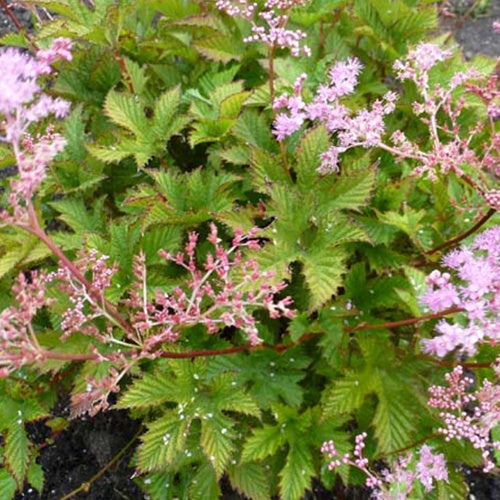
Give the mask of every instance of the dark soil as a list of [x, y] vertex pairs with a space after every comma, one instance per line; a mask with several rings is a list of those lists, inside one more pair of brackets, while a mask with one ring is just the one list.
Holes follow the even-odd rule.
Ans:
[[[58, 500], [88, 481], [105, 467], [129, 443], [140, 427], [140, 422], [130, 419], [124, 411], [109, 411], [92, 418], [74, 419], [63, 432], [51, 438], [49, 429], [42, 423], [28, 426], [29, 438], [42, 446], [38, 461], [44, 469], [45, 481], [44, 489], [41, 495], [28, 485], [23, 492], [16, 496], [16, 500]], [[492, 0], [489, 9], [479, 17], [469, 17], [462, 22], [461, 16], [464, 12], [456, 12], [456, 17], [443, 19], [442, 30], [451, 32], [462, 47], [467, 58], [479, 53], [495, 57], [500, 56], [500, 34], [493, 33], [492, 22], [500, 19], [500, 0]], [[110, 468], [91, 484], [89, 491], [70, 497], [91, 500], [141, 500], [145, 497], [133, 480], [134, 471], [129, 465], [135, 446], [131, 446]], [[500, 477], [484, 474], [479, 470], [466, 470], [466, 476], [470, 490], [469, 498], [477, 500], [500, 500]], [[369, 498], [369, 491], [360, 488], [347, 490], [340, 485], [334, 492], [324, 490], [319, 483], [314, 483], [312, 492], [307, 493], [303, 500], [364, 500]], [[31, 28], [31, 13], [15, 6], [12, 11], [24, 26]], [[0, 36], [15, 29], [13, 22], [0, 10]], [[228, 482], [223, 481], [223, 499], [236, 500], [244, 498], [232, 491]], [[0, 178], [15, 174], [15, 167], [0, 170]], [[462, 3], [468, 0], [454, 0]]]
[[[24, 491], [16, 496], [16, 500], [58, 500], [87, 482], [109, 464], [113, 459], [133, 439], [140, 427], [140, 423], [128, 417], [127, 411], [110, 411], [91, 418], [84, 417], [72, 421], [67, 428], [53, 439], [53, 444], [44, 446], [50, 434], [50, 430], [41, 423], [27, 429], [33, 442], [41, 442], [42, 448], [38, 461], [43, 467], [45, 479], [44, 489], [41, 495], [27, 484]], [[133, 480], [134, 470], [129, 465], [135, 446], [131, 446], [107, 471], [91, 484], [88, 493], [80, 493], [70, 497], [75, 499], [82, 498], [89, 500], [112, 500], [117, 499], [139, 500], [145, 497]]]

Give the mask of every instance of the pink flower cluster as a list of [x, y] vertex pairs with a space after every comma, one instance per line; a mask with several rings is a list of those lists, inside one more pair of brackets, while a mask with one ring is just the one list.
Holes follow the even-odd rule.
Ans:
[[[253, 42], [261, 42], [272, 49], [277, 48], [289, 49], [292, 56], [299, 57], [302, 53], [308, 57], [311, 53], [309, 47], [300, 45], [300, 41], [307, 36], [302, 30], [291, 30], [286, 27], [290, 17], [285, 13], [296, 6], [303, 6], [311, 0], [266, 0], [263, 10], [258, 13], [258, 5], [253, 2], [251, 3], [247, 0], [218, 0], [215, 5], [219, 10], [224, 11], [229, 15], [233, 17], [240, 17], [250, 22], [252, 27], [252, 35], [243, 40], [248, 43]], [[254, 18], [257, 12], [260, 19], [264, 21], [264, 26], [259, 25]]]
[[[480, 155], [472, 148], [473, 138], [483, 130], [484, 125], [480, 122], [465, 131], [458, 121], [465, 104], [465, 99], [461, 98], [455, 103], [452, 94], [457, 87], [463, 86], [472, 79], [483, 77], [476, 71], [459, 72], [452, 77], [446, 87], [439, 85], [431, 86], [429, 71], [437, 64], [450, 57], [451, 52], [427, 43], [419, 45], [409, 52], [405, 60], [396, 61], [394, 66], [399, 80], [409, 79], [414, 82], [421, 98], [413, 104], [413, 110], [429, 130], [430, 147], [425, 151], [419, 144], [411, 142], [399, 129], [392, 135], [390, 143], [382, 141], [385, 132], [384, 117], [395, 109], [396, 93], [388, 92], [382, 100], [375, 101], [371, 108], [355, 112], [340, 103], [340, 98], [354, 92], [361, 66], [356, 59], [339, 62], [329, 72], [329, 83], [320, 85], [311, 103], [305, 103], [301, 97], [305, 75], [300, 76], [295, 83], [292, 95], [284, 94], [275, 100], [274, 109], [286, 109], [277, 115], [274, 124], [274, 133], [280, 142], [300, 129], [307, 120], [322, 123], [330, 133], [336, 137], [335, 143], [321, 156], [320, 174], [338, 171], [339, 156], [352, 147], [378, 147], [391, 153], [398, 161], [409, 159], [416, 163], [413, 175], [426, 176], [435, 181], [439, 172], [445, 174], [453, 172], [459, 177], [465, 175], [461, 167], [466, 165], [498, 174], [500, 170], [500, 133], [493, 132], [490, 141], [482, 146]], [[495, 118], [500, 108], [500, 94], [495, 86], [496, 78], [492, 76], [485, 85], [467, 85], [466, 90], [477, 95], [483, 100], [490, 118]]]
[[366, 432], [355, 436], [355, 446], [352, 456], [348, 453], [340, 456], [336, 449], [333, 441], [325, 442], [321, 449], [322, 453], [327, 453], [329, 460], [328, 469], [332, 470], [342, 465], [349, 465], [357, 468], [366, 474], [367, 478], [365, 483], [367, 487], [373, 489], [372, 497], [381, 500], [408, 499], [418, 481], [422, 484], [426, 492], [430, 492], [433, 488], [433, 481], [448, 481], [448, 475], [444, 454], [433, 454], [431, 448], [426, 445], [422, 446], [419, 453], [419, 460], [415, 461], [412, 453], [399, 458], [390, 469], [386, 469], [379, 473], [370, 470], [368, 466], [368, 459], [363, 456], [363, 450], [365, 446]]
[[[498, 133], [493, 132], [490, 143], [482, 146], [482, 154], [478, 155], [471, 145], [475, 136], [483, 130], [483, 124], [479, 123], [464, 130], [458, 120], [466, 104], [463, 96], [455, 103], [452, 94], [457, 87], [465, 85], [468, 92], [478, 94], [485, 103], [488, 115], [493, 118], [500, 103], [500, 94], [495, 88], [496, 77], [490, 78], [486, 84], [472, 85], [467, 82], [476, 79], [485, 79], [476, 69], [455, 73], [450, 79], [446, 87], [439, 84], [430, 85], [430, 71], [436, 64], [445, 60], [451, 56], [452, 52], [429, 43], [419, 45], [409, 53], [405, 61], [397, 61], [394, 65], [399, 80], [403, 81], [408, 79], [414, 82], [421, 99], [413, 104], [413, 111], [428, 128], [431, 145], [430, 151], [423, 151], [418, 145], [407, 140], [401, 132], [393, 139], [394, 147], [384, 145], [380, 146], [392, 153], [399, 159], [409, 158], [417, 161], [418, 165], [414, 171], [414, 175], [427, 176], [433, 181], [437, 180], [437, 172], [447, 174], [451, 171], [460, 177], [464, 175], [461, 165], [474, 166], [477, 170], [484, 169], [497, 173], [500, 168], [498, 149], [500, 138]], [[437, 116], [444, 112], [444, 119]]]
[[3, 310], [0, 314], [0, 377], [6, 377], [13, 371], [25, 365], [41, 359], [42, 354], [32, 326], [32, 320], [40, 309], [52, 302], [45, 294], [45, 276], [36, 272], [26, 275], [21, 273], [12, 289], [16, 305]]
[[146, 271], [143, 258], [137, 258], [135, 268], [136, 282], [131, 292], [131, 297], [126, 303], [137, 310], [132, 322], [134, 327], [144, 339], [144, 349], [151, 353], [158, 344], [177, 340], [181, 328], [199, 324], [205, 325], [209, 334], [213, 334], [223, 327], [234, 327], [245, 332], [251, 345], [255, 345], [261, 342], [252, 312], [256, 308], [266, 308], [272, 318], [284, 317], [293, 317], [294, 313], [289, 307], [292, 301], [290, 297], [275, 301], [274, 297], [287, 286], [282, 282], [276, 284], [272, 283], [273, 273], [260, 271], [257, 262], [253, 259], [244, 260], [240, 249], [245, 247], [259, 249], [257, 241], [251, 238], [257, 234], [255, 230], [246, 235], [237, 230], [230, 248], [226, 249], [222, 246], [216, 226], [212, 223], [208, 241], [214, 246], [214, 252], [208, 254], [201, 270], [198, 265], [195, 254], [198, 237], [197, 233], [191, 233], [186, 246], [185, 253], [171, 254], [162, 250], [160, 255], [185, 269], [190, 277], [185, 287], [175, 287], [170, 294], [157, 290], [154, 302], [149, 302], [142, 292], [146, 278]]
[[500, 341], [500, 226], [495, 226], [477, 236], [470, 248], [464, 246], [447, 254], [443, 260], [444, 265], [455, 272], [457, 283], [455, 284], [450, 273], [434, 270], [427, 278], [428, 289], [421, 298], [422, 303], [435, 312], [452, 307], [457, 307], [464, 310], [466, 317], [466, 323], [449, 323], [445, 320], [441, 320], [435, 329], [440, 335], [430, 339], [422, 339], [423, 351], [442, 357], [458, 348], [469, 355], [475, 354], [478, 344], [489, 340], [492, 344]]
[[48, 274], [46, 278], [47, 283], [56, 282], [59, 289], [65, 293], [72, 305], [61, 315], [63, 319], [60, 326], [63, 332], [62, 340], [66, 338], [73, 333], [77, 332], [92, 336], [104, 342], [108, 341], [107, 336], [102, 336], [92, 320], [102, 316], [106, 317], [106, 307], [104, 294], [111, 284], [112, 277], [118, 270], [117, 266], [108, 267], [106, 263], [108, 256], [103, 255], [99, 256], [97, 250], [93, 249], [87, 253], [82, 252], [79, 260], [74, 264], [83, 277], [88, 274], [90, 286], [80, 282], [67, 267], [62, 267], [56, 272]]
[[307, 75], [301, 75], [295, 82], [292, 95], [284, 94], [274, 101], [274, 110], [286, 108], [288, 112], [282, 112], [277, 115], [274, 125], [274, 133], [280, 142], [298, 130], [307, 120], [316, 121], [323, 124], [330, 134], [336, 134], [337, 142], [321, 155], [321, 165], [318, 170], [321, 173], [330, 173], [338, 170], [338, 159], [340, 154], [353, 147], [360, 146], [367, 148], [378, 145], [385, 130], [384, 123], [384, 116], [395, 109], [396, 93], [388, 92], [382, 100], [375, 101], [370, 110], [365, 109], [356, 113], [340, 103], [340, 98], [353, 93], [357, 84], [357, 79], [362, 67], [357, 59], [353, 58], [336, 63], [329, 71], [329, 83], [320, 85], [312, 102], [307, 104], [301, 99], [302, 87]]
[[463, 366], [457, 366], [453, 371], [445, 376], [448, 386], [433, 386], [429, 388], [430, 398], [428, 402], [429, 406], [440, 409], [439, 415], [445, 425], [438, 431], [445, 436], [446, 442], [455, 439], [464, 439], [470, 442], [474, 448], [481, 450], [484, 464], [484, 471], [489, 473], [494, 467], [494, 463], [489, 449], [494, 448], [500, 451], [500, 441], [490, 442], [490, 431], [500, 423], [500, 387], [485, 380], [481, 388], [475, 392], [467, 392], [468, 388], [473, 385], [474, 381], [471, 377], [464, 376]]
[[11, 190], [9, 201], [12, 207], [12, 213], [5, 211], [0, 212], [0, 218], [7, 222], [26, 225], [28, 216], [26, 206], [31, 200], [32, 194], [39, 186], [45, 176], [46, 167], [65, 146], [65, 140], [50, 127], [45, 134], [40, 134], [34, 139], [29, 133], [29, 126], [52, 114], [57, 118], [62, 118], [68, 114], [70, 103], [59, 98], [54, 98], [42, 92], [38, 80], [41, 76], [52, 72], [51, 65], [57, 57], [71, 61], [71, 41], [64, 38], [57, 38], [48, 50], [39, 50], [35, 57], [11, 48], [0, 51], [0, 113], [1, 123], [6, 135], [2, 139], [12, 145], [20, 178], [11, 182]]

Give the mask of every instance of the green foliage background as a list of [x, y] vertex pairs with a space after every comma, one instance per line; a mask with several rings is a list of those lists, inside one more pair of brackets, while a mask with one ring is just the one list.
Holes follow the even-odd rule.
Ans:
[[[315, 477], [331, 489], [335, 475], [327, 470], [319, 451], [324, 440], [334, 439], [341, 453], [351, 449], [355, 432], [368, 431], [367, 457], [383, 460], [434, 433], [439, 421], [426, 404], [426, 387], [441, 380], [447, 368], [421, 356], [418, 339], [431, 335], [433, 322], [394, 328], [356, 329], [361, 323], [378, 324], [423, 315], [418, 301], [426, 273], [439, 265], [440, 253], [424, 256], [423, 252], [466, 230], [484, 207], [479, 195], [453, 176], [434, 183], [408, 176], [410, 167], [377, 150], [357, 150], [343, 156], [340, 175], [318, 176], [319, 154], [327, 149], [330, 139], [323, 126], [308, 128], [287, 141], [282, 152], [272, 135], [266, 47], [241, 41], [250, 32], [247, 23], [217, 12], [212, 2], [184, 0], [95, 0], [93, 10], [77, 0], [25, 1], [59, 14], [36, 31], [36, 42], [43, 47], [59, 35], [74, 40], [73, 63], [60, 63], [49, 90], [73, 102], [71, 116], [61, 125], [69, 145], [52, 166], [36, 206], [57, 244], [72, 258], [80, 248], [96, 248], [121, 267], [107, 298], [117, 305], [131, 284], [133, 255], [143, 250], [148, 267], [148, 291], [171, 288], [183, 278], [161, 264], [157, 250], [178, 251], [189, 230], [207, 235], [209, 221], [215, 221], [228, 239], [234, 229], [260, 226], [264, 249], [256, 255], [262, 270], [273, 270], [286, 281], [298, 314], [292, 321], [276, 321], [259, 314], [259, 332], [268, 347], [224, 356], [142, 363], [125, 381], [116, 408], [125, 408], [146, 427], [134, 459], [140, 485], [151, 498], [219, 498], [221, 477], [226, 476], [234, 489], [252, 499], [301, 499]], [[438, 27], [434, 1], [414, 0], [378, 0], [315, 0], [292, 15], [290, 24], [307, 32], [312, 58], [295, 59], [279, 51], [274, 62], [276, 92], [289, 91], [297, 75], [308, 73], [307, 92], [324, 80], [329, 64], [355, 54], [364, 64], [360, 84], [350, 103], [359, 109], [394, 87], [393, 62]], [[27, 481], [41, 492], [44, 481], [35, 446], [27, 438], [24, 422], [48, 418], [57, 394], [50, 380], [67, 364], [54, 362], [51, 366], [21, 373], [19, 377], [0, 381], [0, 431], [3, 436], [0, 497], [8, 499]], [[18, 229], [0, 229], [0, 303], [9, 305], [11, 281], [19, 271], [41, 266], [55, 269], [56, 261], [42, 243]], [[76, 334], [59, 346], [61, 304], [38, 322], [40, 342], [72, 353], [88, 349], [93, 340]], [[410, 112], [415, 90], [405, 84], [396, 113], [388, 121], [389, 132], [402, 127], [410, 138], [421, 136], [422, 126]], [[242, 342], [242, 337], [207, 337], [201, 328], [183, 335], [175, 348], [180, 351], [224, 348]], [[480, 464], [480, 455], [469, 446], [448, 444], [435, 437], [431, 444], [453, 463]], [[63, 381], [65, 390], [79, 392], [86, 374], [99, 377], [102, 365], [79, 363]], [[428, 496], [434, 498], [465, 497], [465, 484], [460, 474], [450, 473], [450, 481]], [[466, 64], [458, 56], [446, 64], [450, 73], [466, 66], [492, 70], [496, 62], [479, 57]], [[346, 466], [338, 471], [344, 483], [359, 484], [365, 479]], [[5, 36], [1, 43], [29, 47], [25, 34]], [[1, 144], [0, 165], [12, 164], [12, 154]], [[470, 121], [484, 117], [482, 109], [470, 106]], [[491, 351], [479, 352], [477, 360], [492, 360]]]

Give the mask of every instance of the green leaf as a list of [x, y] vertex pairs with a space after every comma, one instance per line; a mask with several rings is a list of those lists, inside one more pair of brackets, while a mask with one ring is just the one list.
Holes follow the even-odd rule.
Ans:
[[125, 65], [127, 72], [132, 84], [136, 95], [141, 95], [147, 82], [148, 78], [145, 72], [145, 68], [140, 66], [136, 61], [134, 61], [127, 57], [124, 57]]
[[193, 47], [195, 48], [204, 56], [215, 61], [220, 61], [226, 63], [232, 60], [240, 60], [243, 48], [239, 38], [232, 37], [227, 34], [218, 34], [216, 35], [204, 37], [194, 42]]
[[387, 453], [396, 449], [402, 448], [411, 442], [412, 433], [415, 431], [415, 413], [410, 400], [411, 396], [405, 391], [401, 391], [395, 388], [393, 381], [389, 379], [390, 374], [381, 374], [378, 371], [374, 373], [374, 389], [378, 399], [378, 403], [373, 423], [375, 427], [375, 435], [379, 441], [377, 450], [381, 453]]
[[150, 131], [150, 126], [144, 112], [144, 108], [140, 101], [135, 96], [119, 93], [114, 90], [110, 90], [106, 97], [104, 108], [106, 115], [115, 123], [134, 133], [138, 137], [147, 141]]
[[277, 183], [286, 185], [290, 183], [290, 180], [282, 166], [278, 157], [266, 151], [253, 147], [255, 148], [251, 148], [251, 155], [250, 160], [253, 185], [261, 192], [267, 193], [273, 184]]
[[242, 462], [249, 462], [255, 460], [261, 460], [275, 453], [280, 447], [286, 443], [286, 438], [278, 426], [266, 425], [262, 428], [255, 429], [252, 435], [247, 440], [243, 447]]
[[73, 160], [80, 163], [85, 159], [86, 151], [84, 144], [85, 138], [85, 123], [83, 117], [83, 109], [82, 104], [73, 108], [70, 115], [64, 120], [65, 130], [64, 136], [67, 142], [64, 152]]
[[155, 104], [152, 131], [158, 140], [166, 141], [174, 134], [178, 132], [189, 122], [189, 117], [180, 117], [178, 111], [181, 100], [181, 94], [179, 86], [166, 91], [158, 98]]
[[112, 146], [104, 147], [91, 145], [87, 145], [87, 149], [92, 156], [97, 159], [105, 163], [117, 163], [121, 161], [134, 153], [135, 152], [123, 148], [119, 146]]
[[298, 500], [303, 498], [303, 494], [311, 485], [311, 478], [316, 474], [313, 465], [313, 459], [310, 449], [298, 440], [290, 445], [290, 449], [287, 455], [285, 465], [280, 473], [280, 486], [281, 498], [284, 500]]
[[232, 440], [233, 436], [231, 420], [224, 417], [220, 414], [215, 414], [209, 418], [209, 414], [202, 419], [200, 443], [207, 458], [214, 468], [218, 479], [224, 473], [227, 466], [235, 449]]
[[342, 276], [345, 272], [345, 267], [344, 263], [345, 255], [344, 251], [338, 248], [332, 249], [322, 247], [319, 249], [313, 248], [310, 252], [306, 253], [299, 258], [303, 265], [302, 271], [304, 275], [311, 295], [309, 309], [313, 310], [317, 309], [327, 301], [337, 292], [338, 287], [342, 285]]
[[17, 489], [17, 485], [15, 480], [9, 473], [6, 468], [0, 468], [0, 498], [5, 500], [9, 500], [13, 499]]
[[371, 195], [373, 189], [375, 184], [375, 170], [372, 168], [354, 174], [350, 174], [339, 178], [338, 182], [334, 186], [330, 196], [330, 200], [326, 202], [330, 208], [358, 210], [364, 206]]
[[43, 489], [44, 481], [44, 474], [42, 466], [40, 464], [33, 462], [30, 466], [28, 470], [27, 479], [30, 485], [39, 492], [41, 493]]
[[175, 401], [178, 394], [176, 382], [169, 373], [163, 373], [159, 371], [154, 374], [145, 374], [142, 378], [135, 381], [131, 387], [127, 389], [117, 404], [117, 408], [142, 408], [154, 406], [158, 406], [168, 401]]
[[268, 500], [270, 497], [269, 481], [266, 474], [263, 466], [251, 462], [239, 464], [233, 467], [229, 468], [228, 473], [232, 487], [240, 493], [253, 500]]
[[232, 129], [232, 134], [249, 145], [257, 147], [266, 151], [275, 152], [277, 151], [276, 143], [273, 139], [270, 133], [270, 125], [267, 121], [263, 113], [259, 113], [253, 110], [249, 110], [242, 114]]
[[325, 416], [337, 415], [344, 413], [350, 413], [356, 409], [360, 408], [367, 394], [371, 389], [371, 381], [367, 377], [365, 372], [360, 373], [349, 371], [344, 378], [338, 379], [334, 384], [326, 397], [323, 410]]
[[153, 472], [142, 477], [141, 489], [148, 494], [148, 497], [152, 500], [172, 500], [173, 490], [175, 482], [175, 473], [165, 472], [167, 473]]
[[19, 248], [14, 250], [13, 250], [6, 253], [0, 257], [0, 278], [16, 268], [16, 265], [22, 260], [23, 256]]
[[16, 421], [9, 426], [5, 439], [5, 446], [4, 450], [5, 454], [5, 461], [9, 470], [15, 478], [20, 488], [24, 482], [30, 459], [29, 448], [29, 441], [25, 431], [23, 423], [19, 423]]
[[304, 192], [311, 189], [318, 177], [317, 169], [320, 164], [320, 155], [325, 152], [328, 148], [330, 140], [328, 132], [324, 126], [319, 126], [307, 132], [301, 140], [296, 153], [297, 157], [296, 171], [297, 173], [297, 183], [300, 189]]
[[141, 471], [163, 470], [172, 463], [178, 454], [184, 452], [185, 445], [190, 423], [188, 419], [180, 420], [178, 413], [165, 413], [163, 416], [147, 425], [148, 429], [141, 437], [142, 441], [138, 451], [138, 466]]
[[221, 373], [214, 381], [212, 386], [213, 390], [212, 396], [217, 405], [220, 410], [238, 412], [251, 416], [260, 417], [260, 408], [244, 387], [238, 385], [235, 381], [235, 377], [233, 373]]
[[209, 463], [205, 463], [200, 465], [196, 473], [192, 479], [189, 488], [189, 500], [215, 500], [219, 498], [221, 493], [217, 478], [213, 468]]
[[58, 217], [75, 231], [75, 233], [87, 232], [100, 232], [104, 229], [105, 225], [103, 206], [105, 198], [95, 199], [91, 210], [87, 209], [83, 200], [79, 198], [68, 198], [54, 202], [50, 202], [50, 205], [60, 213]]
[[179, 247], [181, 240], [181, 232], [179, 228], [174, 226], [155, 226], [147, 229], [140, 241], [140, 246], [146, 257], [146, 266], [158, 263], [163, 263], [165, 260], [158, 255], [159, 250], [163, 249], [169, 252], [174, 253]]

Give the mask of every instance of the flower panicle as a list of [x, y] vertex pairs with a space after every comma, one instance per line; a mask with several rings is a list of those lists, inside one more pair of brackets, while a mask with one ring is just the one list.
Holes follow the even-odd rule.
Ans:
[[483, 462], [483, 469], [485, 473], [490, 472], [495, 466], [494, 460], [491, 453], [491, 449], [500, 450], [500, 441], [490, 441], [490, 431], [500, 423], [500, 388], [486, 379], [480, 388], [473, 392], [468, 389], [474, 384], [474, 378], [465, 375], [463, 367], [459, 365], [450, 373], [445, 376], [447, 386], [440, 386], [434, 385], [429, 388], [429, 407], [440, 409], [439, 416], [444, 425], [437, 431], [444, 436], [446, 441], [463, 439], [470, 442], [473, 447], [481, 451]]
[[60, 98], [54, 98], [44, 93], [39, 83], [39, 78], [54, 71], [51, 65], [58, 59], [71, 60], [71, 40], [64, 38], [56, 38], [49, 49], [37, 51], [35, 57], [12, 48], [7, 48], [0, 51], [0, 66], [3, 70], [0, 74], [0, 123], [5, 131], [4, 141], [12, 146], [19, 174], [17, 179], [11, 180], [9, 200], [12, 209], [0, 211], [0, 219], [7, 223], [24, 227], [28, 227], [29, 213], [28, 206], [31, 202], [32, 197], [45, 177], [47, 167], [58, 153], [64, 149], [66, 142], [63, 136], [55, 132], [53, 126], [49, 125], [45, 132], [32, 137], [29, 132], [30, 126], [51, 115], [59, 119], [64, 118], [69, 113], [70, 103]]
[[[232, 17], [240, 17], [250, 22], [252, 34], [242, 40], [246, 43], [257, 42], [261, 42], [274, 51], [274, 48], [289, 49], [292, 56], [297, 57], [303, 54], [308, 57], [312, 54], [309, 47], [305, 45], [301, 45], [300, 42], [307, 37], [306, 33], [299, 29], [295, 30], [288, 29], [287, 26], [289, 19], [287, 12], [297, 6], [304, 6], [311, 0], [266, 0], [263, 9], [259, 11], [257, 3], [246, 0], [217, 0], [216, 7], [220, 10], [225, 12]], [[259, 18], [263, 23], [258, 22]]]
[[395, 487], [400, 495], [396, 498], [404, 499], [409, 497], [418, 482], [422, 484], [426, 492], [430, 492], [434, 487], [434, 481], [448, 481], [448, 472], [443, 454], [434, 454], [428, 445], [422, 446], [419, 451], [419, 459], [415, 460], [412, 453], [399, 457], [390, 467], [380, 472], [376, 472], [369, 468], [369, 461], [363, 454], [367, 433], [360, 433], [355, 438], [355, 446], [353, 452], [342, 455], [337, 451], [333, 440], [324, 442], [320, 451], [328, 456], [328, 469], [333, 470], [343, 465], [349, 465], [362, 471], [366, 475], [365, 486], [372, 490], [372, 497], [381, 500], [393, 500]]
[[431, 339], [423, 339], [422, 344], [424, 352], [442, 357], [458, 349], [470, 356], [475, 354], [479, 345], [484, 342], [497, 343], [500, 339], [500, 226], [495, 226], [478, 235], [470, 247], [464, 246], [447, 254], [443, 259], [443, 263], [451, 272], [432, 271], [426, 278], [427, 289], [420, 299], [422, 303], [434, 312], [453, 307], [461, 308], [466, 318], [466, 323], [451, 323], [443, 319], [436, 325], [437, 336]]

